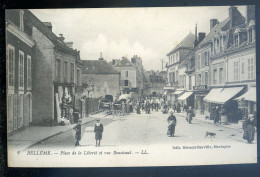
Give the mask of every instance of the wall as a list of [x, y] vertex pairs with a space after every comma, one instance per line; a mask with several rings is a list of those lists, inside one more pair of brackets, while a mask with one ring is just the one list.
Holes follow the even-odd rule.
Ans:
[[120, 76], [119, 74], [83, 74], [82, 76], [82, 80], [86, 81], [92, 80], [94, 83], [94, 87], [93, 98], [103, 97], [107, 94], [109, 95], [118, 96], [120, 92], [119, 82]]
[[49, 39], [40, 32], [37, 28], [33, 27], [33, 31], [32, 38], [36, 41], [36, 45], [34, 48], [34, 53], [32, 65], [32, 73], [33, 79], [32, 83], [33, 93], [33, 123], [37, 124], [41, 124], [43, 120], [47, 119], [50, 120], [54, 120], [54, 99], [53, 80], [55, 63], [54, 50], [54, 46]]
[[[256, 63], [255, 48], [252, 48], [245, 50], [232, 54], [228, 56], [228, 64], [227, 62], [228, 70], [228, 81], [229, 83], [236, 82], [255, 80], [256, 74]], [[253, 68], [253, 78], [248, 78], [248, 59], [250, 59], [253, 58], [254, 67]], [[239, 64], [238, 73], [238, 80], [234, 80], [234, 62], [238, 62]], [[242, 63], [244, 63], [244, 75], [242, 72]]]
[[[136, 88], [137, 86], [137, 81], [136, 83], [137, 79], [136, 68], [132, 67], [115, 67], [116, 70], [120, 72], [121, 72], [121, 76], [120, 80], [122, 81], [127, 80], [129, 80], [130, 84], [131, 82], [131, 87]], [[125, 71], [128, 71], [128, 77], [125, 77]], [[120, 85], [123, 87], [119, 89], [123, 89], [122, 90], [124, 89], [124, 85]]]

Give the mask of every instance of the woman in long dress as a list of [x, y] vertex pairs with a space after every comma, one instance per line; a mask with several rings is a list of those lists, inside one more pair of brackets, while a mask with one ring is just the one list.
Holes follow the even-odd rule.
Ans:
[[249, 115], [248, 118], [245, 119], [244, 128], [244, 132], [243, 139], [247, 140], [249, 142], [247, 143], [252, 143], [253, 139], [254, 141], [255, 131], [255, 124], [253, 115]]

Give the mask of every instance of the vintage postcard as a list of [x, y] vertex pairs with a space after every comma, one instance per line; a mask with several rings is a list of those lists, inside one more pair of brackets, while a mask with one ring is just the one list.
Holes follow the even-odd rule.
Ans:
[[256, 95], [256, 50], [255, 5], [241, 6], [137, 8], [60, 9], [6, 9], [6, 51], [8, 158], [8, 167], [109, 167], [144, 166], [171, 166], [257, 163], [257, 141], [256, 124], [257, 120]]

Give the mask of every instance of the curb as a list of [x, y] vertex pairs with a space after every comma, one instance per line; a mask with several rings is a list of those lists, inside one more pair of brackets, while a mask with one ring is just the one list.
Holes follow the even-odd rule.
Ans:
[[[64, 133], [73, 129], [74, 128], [68, 128], [67, 130], [61, 131], [54, 134], [46, 137], [40, 140], [39, 140], [36, 142], [27, 147], [23, 150], [21, 151], [24, 151], [38, 144], [51, 138], [60, 134]], [[87, 121], [84, 123], [81, 124], [84, 125], [93, 121], [95, 121], [95, 119], [92, 120], [88, 121]]]
[[[224, 127], [236, 130], [240, 130], [241, 129], [242, 131], [242, 128], [238, 128], [230, 127], [220, 124], [215, 124], [211, 122], [205, 121], [201, 119], [195, 119], [203, 122], [206, 122], [210, 124], [213, 124], [220, 127]], [[179, 115], [179, 116], [184, 117], [186, 117], [184, 115], [180, 114]], [[195, 116], [195, 118], [196, 118], [196, 117]]]

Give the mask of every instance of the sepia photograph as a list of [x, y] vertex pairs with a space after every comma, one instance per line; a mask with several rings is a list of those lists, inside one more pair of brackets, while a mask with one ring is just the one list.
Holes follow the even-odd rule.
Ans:
[[135, 8], [89, 8], [67, 9], [5, 9], [6, 59], [6, 74], [8, 167], [117, 167], [162, 166], [211, 165], [257, 163], [256, 43], [255, 12], [255, 5], [233, 6], [159, 7]]

